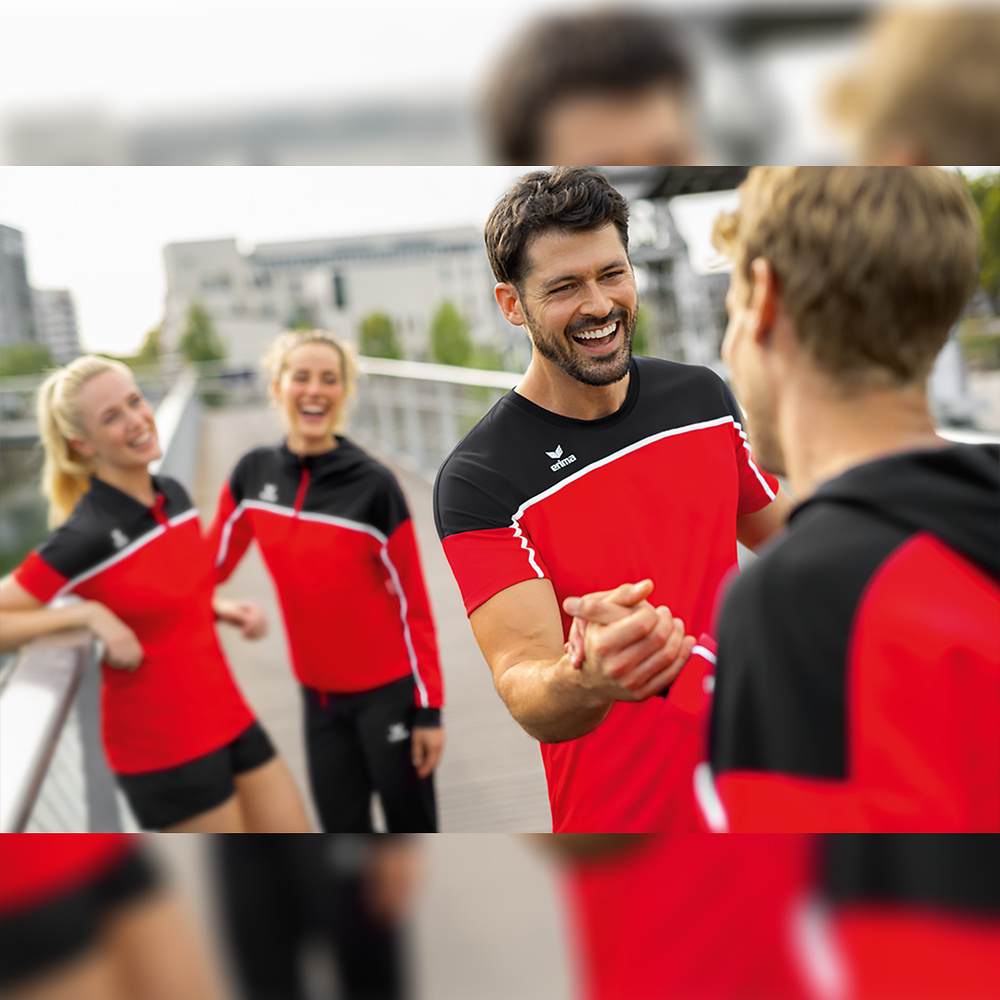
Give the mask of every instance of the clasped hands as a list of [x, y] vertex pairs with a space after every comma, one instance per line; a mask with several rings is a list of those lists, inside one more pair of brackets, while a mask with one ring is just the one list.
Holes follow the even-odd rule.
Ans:
[[652, 607], [647, 599], [653, 591], [653, 582], [647, 579], [635, 584], [624, 584], [614, 589], [565, 599], [562, 608], [573, 620], [565, 650], [584, 683], [615, 700], [642, 701], [665, 690], [677, 677], [696, 643], [695, 638], [686, 634], [683, 620], [674, 617], [668, 607]]

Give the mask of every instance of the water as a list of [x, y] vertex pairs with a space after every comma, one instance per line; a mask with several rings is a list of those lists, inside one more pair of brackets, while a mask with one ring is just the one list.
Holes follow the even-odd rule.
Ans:
[[40, 472], [42, 464], [42, 453], [39, 445], [5, 441], [0, 448], [0, 575], [5, 575], [18, 566], [28, 553], [44, 539], [47, 533], [47, 505], [39, 492]]

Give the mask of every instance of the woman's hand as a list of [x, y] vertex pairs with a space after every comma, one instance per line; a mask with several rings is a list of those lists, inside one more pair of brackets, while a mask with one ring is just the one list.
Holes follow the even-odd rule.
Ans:
[[104, 646], [104, 662], [114, 668], [134, 672], [141, 664], [144, 652], [134, 631], [104, 605], [93, 601], [86, 601], [84, 605], [86, 625], [92, 630]]
[[242, 637], [249, 640], [257, 640], [266, 636], [268, 627], [266, 615], [263, 609], [256, 603], [249, 601], [235, 601], [215, 596], [213, 600], [213, 608], [217, 619], [238, 628]]
[[439, 764], [445, 741], [445, 735], [442, 727], [413, 727], [411, 741], [413, 765], [419, 778], [427, 778]]

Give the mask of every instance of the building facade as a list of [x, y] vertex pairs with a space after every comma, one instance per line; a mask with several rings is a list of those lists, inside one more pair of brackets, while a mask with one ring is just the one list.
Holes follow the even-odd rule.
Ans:
[[32, 289], [34, 309], [35, 325], [38, 343], [48, 349], [56, 363], [62, 365], [67, 364], [82, 353], [80, 341], [75, 304], [71, 293], [65, 289]]
[[28, 282], [24, 236], [22, 232], [10, 226], [0, 225], [0, 345], [4, 346], [18, 344], [33, 343], [37, 341], [33, 309], [32, 292]]
[[515, 365], [527, 358], [527, 341], [523, 331], [508, 324], [497, 311], [493, 295], [494, 283], [479, 228], [262, 244], [247, 251], [233, 239], [170, 244], [164, 249], [167, 289], [162, 335], [165, 350], [174, 349], [184, 329], [190, 305], [200, 303], [208, 312], [232, 362], [255, 366], [270, 339], [294, 322], [305, 320], [357, 344], [361, 320], [377, 311], [391, 317], [404, 356], [409, 360], [430, 361], [430, 330], [434, 315], [443, 302], [450, 301], [467, 320], [474, 345], [493, 348]]

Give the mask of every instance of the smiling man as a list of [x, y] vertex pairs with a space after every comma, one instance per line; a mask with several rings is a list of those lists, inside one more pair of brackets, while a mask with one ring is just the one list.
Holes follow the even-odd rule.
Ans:
[[[444, 462], [435, 487], [435, 522], [499, 694], [518, 723], [542, 744], [555, 832], [633, 832], [697, 830], [689, 770], [699, 753], [699, 732], [664, 694], [695, 643], [689, 634], [708, 630], [718, 584], [736, 564], [736, 540], [757, 546], [783, 523], [786, 505], [776, 482], [755, 467], [735, 401], [722, 381], [705, 368], [630, 356], [638, 299], [628, 252], [628, 206], [602, 175], [583, 167], [526, 174], [505, 194], [488, 219], [485, 235], [500, 309], [509, 322], [525, 327], [533, 347], [532, 359], [520, 384], [494, 407]], [[608, 630], [608, 647], [626, 639], [628, 654], [602, 658], [599, 650], [577, 671], [563, 647], [571, 620], [559, 610], [564, 597], [653, 576], [641, 591], [650, 600]]]

